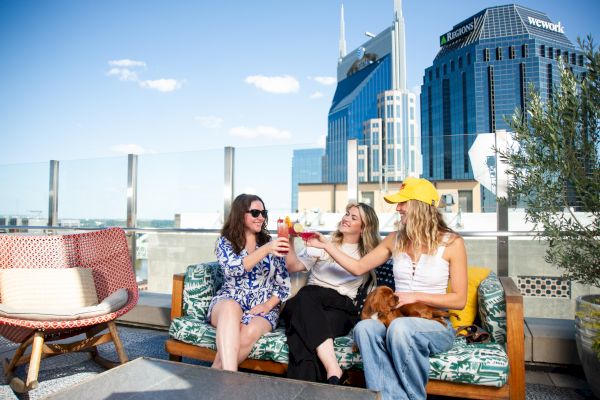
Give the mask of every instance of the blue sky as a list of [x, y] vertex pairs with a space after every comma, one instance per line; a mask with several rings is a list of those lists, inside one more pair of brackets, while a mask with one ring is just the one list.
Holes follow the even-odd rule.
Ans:
[[[326, 133], [327, 112], [335, 87], [328, 78], [335, 78], [338, 47], [340, 1], [308, 0], [294, 2], [277, 0], [253, 1], [57, 0], [53, 1], [5, 0], [0, 3], [0, 144], [3, 149], [0, 164], [113, 156], [133, 150], [140, 152], [175, 152], [232, 146], [257, 146], [275, 144], [317, 144]], [[423, 69], [430, 65], [438, 49], [438, 37], [454, 24], [486, 7], [504, 2], [405, 0], [403, 5], [406, 24], [408, 84], [412, 88], [420, 85]], [[599, 41], [597, 17], [600, 13], [600, 2], [594, 1], [522, 1], [518, 4], [546, 12], [553, 21], [561, 21], [570, 40], [591, 31]], [[378, 33], [391, 24], [393, 0], [348, 0], [344, 2], [348, 50], [354, 49], [365, 40], [364, 31]]]
[[[213, 149], [220, 156], [223, 146], [236, 146], [250, 160], [265, 158], [269, 153], [266, 146], [281, 145], [288, 160], [292, 148], [317, 146], [326, 136], [328, 110], [335, 87], [341, 1], [323, 0], [284, 1], [280, 0], [235, 1], [167, 0], [1, 0], [0, 11], [0, 165], [42, 162], [45, 169], [49, 159], [72, 160], [120, 157], [132, 151], [146, 156]], [[457, 23], [488, 6], [499, 5], [507, 2], [406, 0], [403, 5], [406, 27], [408, 87], [416, 88], [421, 84], [423, 70], [429, 66], [437, 52], [439, 36]], [[554, 22], [561, 21], [570, 40], [591, 33], [600, 41], [599, 27], [600, 4], [597, 0], [563, 1], [523, 0], [517, 3], [547, 13]], [[347, 47], [350, 52], [365, 41], [364, 31], [378, 33], [392, 24], [394, 0], [348, 0], [344, 2]], [[239, 165], [249, 177], [240, 177], [238, 191], [264, 186], [247, 166]], [[290, 169], [282, 168], [287, 175], [273, 178], [288, 188]], [[34, 208], [47, 208], [47, 186], [44, 182], [41, 205]], [[108, 163], [121, 166], [123, 158]], [[4, 167], [4, 176], [11, 175], [9, 167]], [[83, 200], [87, 190], [79, 188]], [[215, 174], [223, 174], [220, 164]], [[121, 193], [121, 180], [115, 190]], [[73, 173], [80, 168], [74, 162]]]

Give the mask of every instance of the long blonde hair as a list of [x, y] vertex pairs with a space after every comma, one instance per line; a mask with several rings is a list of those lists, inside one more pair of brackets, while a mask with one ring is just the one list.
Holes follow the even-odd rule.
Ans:
[[396, 236], [395, 252], [400, 253], [413, 250], [415, 256], [422, 253], [422, 249], [425, 249], [425, 254], [433, 254], [441, 243], [446, 233], [455, 233], [452, 229], [448, 227], [437, 208], [417, 200], [409, 200], [406, 215], [406, 223], [401, 223]]
[[[350, 202], [346, 207], [346, 213], [355, 206], [358, 210], [361, 218], [362, 226], [360, 239], [358, 245], [359, 252], [361, 257], [365, 255], [379, 244], [381, 240], [379, 233], [379, 221], [374, 209], [370, 206], [364, 203]], [[339, 246], [342, 244], [343, 234], [339, 229], [339, 223], [338, 225], [338, 229], [332, 233], [332, 242]]]

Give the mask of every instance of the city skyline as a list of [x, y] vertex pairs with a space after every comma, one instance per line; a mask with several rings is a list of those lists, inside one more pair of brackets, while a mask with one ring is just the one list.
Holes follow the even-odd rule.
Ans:
[[[341, 2], [306, 1], [299, 4], [275, 1], [230, 3], [139, 1], [89, 1], [60, 0], [52, 2], [23, 1], [0, 2], [0, 50], [4, 58], [0, 68], [0, 144], [4, 154], [0, 158], [0, 179], [6, 187], [0, 194], [0, 205], [10, 213], [22, 215], [31, 210], [48, 211], [48, 159], [61, 160], [59, 218], [123, 218], [126, 210], [126, 153], [140, 153], [138, 218], [172, 218], [176, 212], [215, 211], [222, 208], [223, 146], [236, 146], [236, 193], [246, 191], [261, 194], [268, 208], [282, 212], [289, 208], [291, 176], [291, 161], [293, 149], [323, 146], [327, 128], [327, 115], [335, 87], [339, 42]], [[461, 21], [489, 6], [505, 3], [473, 0], [455, 4], [430, 1], [404, 1], [402, 5], [406, 28], [407, 88], [418, 91], [426, 67], [430, 66], [439, 48], [439, 37]], [[393, 0], [374, 2], [344, 0], [346, 45], [349, 53], [366, 41], [365, 31], [378, 34], [393, 23]], [[517, 3], [547, 13], [551, 20], [561, 22], [570, 41], [591, 32], [598, 39], [596, 19], [600, 6], [594, 1], [580, 1], [567, 5], [558, 1], [529, 0]], [[263, 162], [262, 171], [247, 166]]]
[[[391, 25], [393, 18], [393, 0], [370, 2], [353, 0], [329, 2], [306, 1], [296, 5], [270, 1], [253, 4], [235, 1], [235, 7], [218, 3], [183, 1], [169, 4], [159, 1], [100, 1], [82, 2], [62, 0], [53, 2], [9, 1], [0, 3], [0, 48], [5, 58], [0, 70], [0, 128], [3, 153], [0, 164], [105, 157], [129, 153], [146, 154], [220, 148], [226, 146], [298, 145], [308, 147], [322, 146], [327, 132], [327, 113], [334, 90], [339, 44], [340, 6], [344, 4], [347, 51], [352, 51], [366, 40], [365, 32], [379, 33]], [[455, 24], [486, 7], [507, 2], [461, 1], [461, 7], [432, 1], [404, 1], [402, 6], [406, 25], [407, 87], [418, 93], [424, 70], [432, 61], [439, 48], [439, 37]], [[547, 13], [553, 21], [561, 21], [570, 41], [591, 32], [597, 38], [598, 29], [594, 19], [600, 9], [596, 1], [577, 1], [570, 4], [529, 0], [516, 3]]]

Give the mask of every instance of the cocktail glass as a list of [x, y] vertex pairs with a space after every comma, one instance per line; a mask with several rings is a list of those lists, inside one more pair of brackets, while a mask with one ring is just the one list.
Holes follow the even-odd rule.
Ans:
[[304, 231], [299, 234], [303, 241], [306, 242], [310, 239], [317, 236], [315, 231]]
[[[280, 237], [285, 237], [289, 239], [289, 228], [285, 221], [283, 219], [279, 219], [277, 222], [277, 236]], [[284, 255], [288, 253], [287, 251], [282, 251], [279, 253], [284, 254]]]

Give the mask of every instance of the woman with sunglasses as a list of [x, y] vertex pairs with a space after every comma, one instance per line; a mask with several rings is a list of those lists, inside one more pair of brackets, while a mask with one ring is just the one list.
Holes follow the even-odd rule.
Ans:
[[[334, 384], [342, 384], [342, 372], [335, 355], [333, 341], [335, 337], [348, 334], [359, 318], [355, 302], [358, 290], [367, 279], [369, 274], [354, 276], [339, 265], [323, 250], [306, 247], [297, 255], [293, 249], [293, 241], [290, 241], [290, 250], [286, 260], [288, 271], [292, 272], [309, 270], [308, 283], [285, 305], [282, 316], [286, 323], [286, 333], [289, 350], [289, 356], [287, 376], [291, 378]], [[378, 245], [380, 241], [377, 215], [371, 207], [363, 203], [350, 203], [329, 243], [352, 259], [359, 259]]]
[[[386, 202], [396, 204], [396, 209], [400, 216], [400, 229], [390, 234], [373, 250], [359, 260], [349, 256], [320, 237], [308, 240], [308, 244], [323, 249], [350, 273], [360, 275], [377, 267], [392, 257], [396, 296], [399, 301], [398, 306], [419, 302], [438, 308], [463, 309], [466, 303], [467, 287], [467, 259], [464, 240], [447, 226], [437, 208], [439, 196], [433, 184], [425, 179], [406, 178], [399, 192], [385, 196]], [[425, 399], [429, 368], [429, 355], [449, 350], [452, 346], [455, 334], [451, 324], [447, 322], [445, 326], [437, 321], [413, 317], [394, 319], [387, 329], [379, 320], [369, 319], [359, 321], [354, 330], [354, 338], [361, 352], [367, 387], [372, 390], [381, 391], [383, 400], [410, 399]]]
[[281, 303], [288, 298], [290, 291], [290, 281], [283, 257], [288, 248], [288, 238], [278, 238], [272, 241], [267, 229], [268, 215], [262, 199], [255, 195], [241, 194], [233, 201], [230, 212], [221, 231], [221, 235], [217, 241], [215, 252], [224, 277], [224, 284], [213, 298], [209, 306], [207, 319], [216, 329], [217, 354], [212, 367], [233, 371], [237, 370], [239, 364], [246, 359], [255, 342], [263, 335], [276, 327]]

